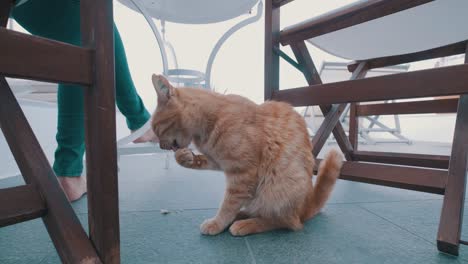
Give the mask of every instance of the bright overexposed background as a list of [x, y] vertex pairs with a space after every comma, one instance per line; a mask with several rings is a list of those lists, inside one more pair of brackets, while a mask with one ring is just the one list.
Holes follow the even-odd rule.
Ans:
[[[212, 77], [212, 85], [218, 92], [236, 93], [247, 97], [258, 103], [263, 102], [264, 36], [264, 23], [263, 19], [242, 29], [233, 35], [222, 47], [214, 63]], [[155, 97], [151, 84], [150, 77], [152, 73], [162, 72], [162, 61], [156, 40], [142, 15], [115, 1], [114, 10], [115, 20], [124, 41], [132, 75], [136, 85], [147, 107], [151, 109], [155, 107]], [[246, 14], [229, 21], [205, 25], [189, 25], [166, 23], [166, 37], [174, 47], [179, 61], [179, 67], [204, 71], [210, 53], [218, 39], [232, 26], [250, 14]], [[355, 1], [356, 0], [342, 0], [320, 1], [296, 0], [282, 8], [281, 23], [282, 27], [293, 24]], [[306, 85], [304, 78], [297, 70], [281, 61], [281, 87], [293, 87]], [[308, 45], [310, 50], [319, 68], [323, 60], [343, 61]], [[291, 54], [289, 48], [284, 48], [285, 52]], [[155, 19], [156, 25], [160, 25], [159, 21]]]
[[[239, 30], [225, 42], [217, 56], [213, 66], [212, 75], [212, 86], [217, 92], [241, 94], [258, 103], [263, 102], [264, 64], [264, 20], [262, 19]], [[162, 61], [158, 44], [148, 24], [141, 14], [129, 8], [116, 0], [114, 4], [114, 18], [123, 40], [132, 77], [139, 93], [148, 109], [152, 111], [156, 105], [156, 98], [151, 83], [151, 74], [162, 72]], [[204, 25], [195, 25], [177, 24], [166, 22], [165, 31], [166, 38], [174, 47], [180, 68], [198, 70], [204, 72], [210, 54], [217, 40], [233, 25], [253, 14], [244, 14], [234, 19], [223, 22]], [[326, 1], [310, 0], [296, 0], [281, 7], [281, 28], [289, 26], [360, 0], [330, 0]], [[305, 86], [306, 83], [302, 74], [283, 60], [280, 60], [280, 89]], [[306, 43], [318, 70], [324, 61], [344, 62], [348, 61], [329, 54], [308, 43]], [[410, 64], [410, 71], [434, 66], [437, 60], [430, 60]], [[294, 57], [289, 47], [280, 47], [289, 56]], [[24, 31], [19, 25], [15, 24], [15, 30]], [[154, 19], [157, 26], [161, 29], [160, 20]]]
[[[213, 65], [212, 80], [212, 86], [216, 91], [242, 95], [258, 103], [264, 102], [264, 22], [263, 18], [257, 22], [246, 27], [237, 32], [223, 45]], [[132, 75], [139, 93], [148, 109], [154, 109], [156, 101], [150, 78], [151, 74], [162, 72], [162, 61], [156, 40], [142, 15], [115, 1], [115, 20], [122, 36], [126, 49]], [[218, 39], [232, 26], [250, 14], [246, 14], [229, 21], [205, 25], [189, 25], [166, 23], [166, 38], [173, 45], [177, 55], [180, 68], [194, 69], [204, 71], [210, 53]], [[281, 8], [281, 28], [289, 26], [352, 3], [357, 0], [330, 0], [326, 1], [306, 0], [295, 0]], [[435, 122], [430, 118], [422, 119], [415, 115], [406, 117], [402, 121], [403, 133], [410, 138], [417, 138], [421, 140], [450, 142], [452, 138], [454, 119], [454, 115], [439, 116], [433, 116], [441, 122], [440, 130], [423, 131], [424, 122]], [[280, 89], [305, 86], [307, 84], [302, 74], [283, 60], [280, 60]], [[318, 70], [324, 61], [344, 62], [348, 61], [329, 54], [308, 43], [306, 43]], [[429, 60], [410, 64], [410, 71], [434, 67], [436, 60]], [[381, 117], [382, 122], [392, 125], [392, 117]], [[289, 47], [280, 47], [284, 52], [294, 58]], [[381, 134], [384, 138], [392, 136]], [[154, 20], [159, 27], [159, 20]], [[304, 110], [298, 107], [298, 111]]]
[[[263, 18], [257, 22], [246, 27], [235, 33], [222, 47], [214, 63], [212, 75], [212, 86], [219, 92], [236, 93], [247, 97], [258, 103], [263, 102], [264, 38], [264, 22]], [[162, 73], [162, 62], [157, 42], [143, 16], [118, 2], [114, 1], [114, 12], [115, 20], [123, 39], [133, 79], [148, 108], [153, 109], [155, 105], [155, 98], [150, 79], [151, 73]], [[170, 23], [166, 22], [166, 38], [173, 45], [176, 52], [180, 68], [193, 69], [204, 71], [211, 51], [219, 38], [232, 26], [250, 14], [246, 14], [229, 21], [205, 25], [187, 25]], [[357, 1], [358, 0], [330, 0], [326, 1], [296, 0], [281, 8], [281, 28], [289, 26]], [[285, 88], [304, 86], [306, 83], [302, 74], [283, 60], [281, 61], [280, 87]], [[307, 45], [318, 70], [324, 61], [347, 61], [322, 51], [308, 43]], [[410, 70], [432, 67], [436, 61], [432, 60], [412, 64]], [[289, 47], [282, 47], [283, 51], [293, 57]], [[160, 22], [155, 19], [156, 25], [160, 26]]]

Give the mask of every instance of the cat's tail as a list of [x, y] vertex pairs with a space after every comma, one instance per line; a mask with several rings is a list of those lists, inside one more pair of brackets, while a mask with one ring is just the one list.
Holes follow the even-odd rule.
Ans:
[[331, 150], [320, 163], [318, 170], [317, 178], [314, 186], [311, 192], [309, 193], [306, 205], [305, 219], [303, 220], [309, 219], [316, 215], [323, 207], [328, 199], [338, 178], [340, 174], [341, 168], [343, 164], [343, 157], [341, 153], [335, 150]]

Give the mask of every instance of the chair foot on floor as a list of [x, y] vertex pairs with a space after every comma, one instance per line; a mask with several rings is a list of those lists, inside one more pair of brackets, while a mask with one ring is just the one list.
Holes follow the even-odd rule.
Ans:
[[459, 244], [453, 244], [445, 241], [437, 240], [437, 247], [440, 252], [441, 252], [455, 256], [458, 256], [459, 254]]

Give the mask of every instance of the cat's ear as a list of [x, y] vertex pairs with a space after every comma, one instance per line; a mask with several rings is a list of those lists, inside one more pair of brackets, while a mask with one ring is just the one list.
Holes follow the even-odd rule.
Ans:
[[161, 75], [152, 74], [152, 82], [157, 94], [158, 98], [158, 103], [160, 104], [165, 103], [170, 100], [171, 97], [174, 96], [175, 91], [174, 90], [175, 88], [170, 84], [168, 80]]

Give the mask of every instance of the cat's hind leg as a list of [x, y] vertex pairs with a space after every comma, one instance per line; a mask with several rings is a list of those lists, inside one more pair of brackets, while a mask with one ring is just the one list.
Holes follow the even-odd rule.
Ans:
[[250, 219], [239, 220], [235, 221], [230, 227], [229, 229], [230, 233], [234, 236], [243, 236], [251, 234], [260, 233], [276, 229], [278, 228], [278, 226], [274, 224], [274, 223], [263, 218], [248, 218]]
[[258, 218], [251, 218], [243, 220], [238, 220], [233, 223], [229, 229], [230, 233], [234, 236], [243, 236], [251, 234], [261, 233], [277, 229], [290, 229], [295, 231], [303, 228], [303, 225], [298, 217], [287, 221], [281, 221], [281, 222], [269, 219], [257, 217]]

